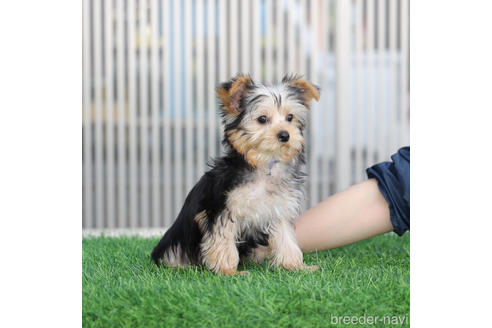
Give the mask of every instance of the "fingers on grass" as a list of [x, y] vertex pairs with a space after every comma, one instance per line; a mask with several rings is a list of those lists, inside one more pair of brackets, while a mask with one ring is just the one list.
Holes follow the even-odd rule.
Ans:
[[286, 270], [298, 272], [302, 271], [307, 272], [313, 272], [317, 271], [320, 267], [317, 265], [309, 265], [303, 264], [301, 265], [293, 266], [289, 266], [283, 265], [282, 268], [286, 269]]
[[319, 265], [303, 265], [303, 266], [302, 270], [305, 271], [310, 272], [314, 272], [318, 270], [320, 268]]
[[244, 276], [248, 274], [248, 271], [237, 271], [236, 269], [233, 269], [229, 270], [222, 270], [220, 273], [220, 275], [227, 276], [231, 276], [240, 275]]

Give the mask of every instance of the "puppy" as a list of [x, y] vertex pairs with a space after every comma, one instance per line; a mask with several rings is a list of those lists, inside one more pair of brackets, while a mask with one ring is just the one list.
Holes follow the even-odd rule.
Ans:
[[217, 88], [217, 94], [221, 104], [220, 111], [224, 127], [223, 144], [225, 148], [225, 156], [218, 158], [189, 193], [175, 222], [164, 235], [151, 254], [153, 260], [158, 266], [161, 260], [165, 266], [184, 267], [190, 265], [203, 265], [215, 273], [226, 275], [236, 274], [239, 261], [247, 258], [261, 263], [265, 257], [271, 258], [273, 264], [289, 270], [316, 269], [304, 265], [302, 252], [297, 243], [293, 225], [295, 218], [299, 215], [304, 195], [303, 187], [305, 176], [302, 170], [305, 162], [303, 130], [306, 124], [310, 102], [313, 98], [319, 100], [319, 89], [309, 82], [296, 76], [285, 76], [278, 85], [266, 85], [254, 82], [249, 76], [239, 75]]

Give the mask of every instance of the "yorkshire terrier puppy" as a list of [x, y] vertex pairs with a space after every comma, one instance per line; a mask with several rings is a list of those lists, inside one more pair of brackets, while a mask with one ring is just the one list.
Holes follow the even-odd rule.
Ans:
[[225, 275], [236, 274], [239, 261], [249, 259], [260, 262], [266, 257], [270, 258], [273, 264], [291, 270], [312, 270], [317, 268], [304, 265], [302, 252], [297, 243], [293, 224], [300, 211], [304, 195], [304, 145], [303, 130], [306, 124], [310, 102], [313, 98], [319, 100], [319, 89], [309, 82], [294, 76], [286, 76], [278, 85], [266, 85], [254, 82], [249, 76], [239, 75], [230, 81], [222, 84], [216, 90], [221, 103], [220, 112], [224, 126], [223, 143], [226, 151], [225, 156], [216, 159], [208, 172], [204, 174], [188, 195], [176, 220], [154, 249], [151, 256], [156, 265], [161, 261], [167, 266], [178, 267], [202, 264], [214, 272]]

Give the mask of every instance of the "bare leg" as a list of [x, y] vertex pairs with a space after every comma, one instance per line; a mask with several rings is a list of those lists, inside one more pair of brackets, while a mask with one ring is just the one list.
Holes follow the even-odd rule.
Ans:
[[346, 245], [381, 234], [394, 230], [391, 223], [388, 204], [379, 190], [376, 179], [370, 179], [353, 186], [328, 198], [319, 204], [302, 214], [295, 222], [295, 230], [299, 245], [304, 252], [309, 252], [334, 248]]

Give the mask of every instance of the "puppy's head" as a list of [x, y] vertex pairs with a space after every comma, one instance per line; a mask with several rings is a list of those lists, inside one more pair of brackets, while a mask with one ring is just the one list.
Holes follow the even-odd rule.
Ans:
[[252, 166], [265, 166], [274, 161], [288, 162], [303, 150], [304, 145], [303, 130], [306, 124], [310, 101], [314, 98], [319, 101], [319, 89], [311, 83], [296, 76], [287, 76], [283, 78], [281, 83], [276, 85], [265, 85], [254, 82], [249, 76], [239, 75], [231, 80], [222, 84], [217, 89], [217, 93], [222, 106], [220, 110], [225, 128], [224, 143], [233, 147], [238, 153], [242, 154]]

